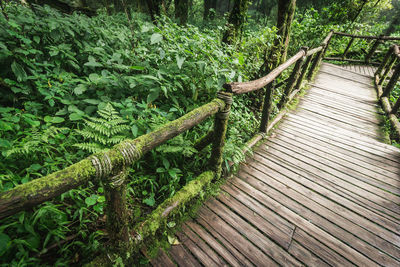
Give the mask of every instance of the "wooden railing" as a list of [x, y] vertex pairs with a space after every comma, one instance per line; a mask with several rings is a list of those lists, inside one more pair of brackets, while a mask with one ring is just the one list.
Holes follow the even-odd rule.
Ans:
[[[105, 151], [90, 156], [64, 169], [21, 185], [0, 194], [0, 219], [27, 209], [54, 198], [67, 191], [92, 181], [102, 181], [106, 200], [105, 212], [107, 220], [106, 224], [108, 236], [110, 240], [109, 253], [114, 253], [125, 260], [142, 246], [144, 240], [155, 233], [159, 228], [165, 226], [168, 217], [178, 213], [182, 206], [197, 197], [203, 188], [211, 182], [221, 177], [224, 145], [233, 94], [241, 94], [265, 88], [265, 96], [259, 132], [242, 147], [244, 153], [264, 137], [267, 133], [286, 113], [285, 105], [298, 93], [304, 79], [310, 80], [322, 59], [332, 35], [332, 30], [319, 47], [310, 50], [306, 47], [302, 47], [299, 52], [265, 76], [257, 80], [240, 83], [235, 82], [224, 85], [225, 91], [218, 92], [217, 98], [177, 119], [162, 126], [156, 130], [132, 140], [126, 140]], [[166, 200], [147, 216], [145, 221], [132, 227], [129, 222], [126, 198], [128, 168], [146, 153], [167, 141], [199, 124], [215, 114], [214, 129], [195, 142], [195, 148], [199, 151], [212, 143], [211, 157], [209, 164], [209, 169], [187, 184], [172, 197]], [[275, 88], [285, 85], [282, 97], [278, 105], [280, 112], [273, 121], [269, 122], [272, 109], [272, 99]], [[289, 78], [278, 84], [274, 83], [280, 74], [295, 63]]]
[[[342, 61], [346, 61], [352, 63], [366, 64], [370, 64], [378, 66], [382, 62], [376, 61], [371, 61], [372, 58], [377, 51], [379, 45], [389, 41], [399, 41], [400, 37], [384, 36], [383, 35], [377, 36], [369, 36], [349, 34], [340, 32], [333, 32], [334, 35], [341, 37], [351, 37], [351, 38], [346, 47], [343, 53], [338, 55], [337, 54], [330, 57], [326, 57], [323, 59], [327, 60]], [[347, 58], [347, 56], [353, 44], [355, 39], [360, 39], [369, 40], [373, 41], [371, 46], [370, 46], [369, 50], [364, 53], [364, 60], [357, 59], [353, 59]]]
[[[378, 96], [381, 102], [382, 106], [390, 121], [397, 135], [397, 140], [400, 140], [400, 123], [397, 114], [399, 112], [400, 104], [400, 96], [392, 107], [389, 97], [399, 80], [400, 74], [400, 50], [398, 45], [392, 45], [388, 50], [385, 56], [383, 62], [379, 66], [375, 73], [375, 84], [377, 91]], [[390, 74], [391, 76], [388, 83], [386, 85], [386, 81]]]

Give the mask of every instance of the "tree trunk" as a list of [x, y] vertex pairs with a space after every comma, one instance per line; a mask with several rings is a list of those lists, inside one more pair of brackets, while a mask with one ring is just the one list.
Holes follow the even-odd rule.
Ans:
[[277, 27], [278, 29], [276, 38], [273, 46], [271, 50], [265, 52], [265, 61], [263, 65], [260, 70], [261, 77], [270, 72], [273, 69], [286, 60], [287, 52], [288, 47], [290, 38], [290, 30], [294, 15], [295, 12], [296, 0], [279, 0], [278, 4], [278, 8]]
[[179, 20], [179, 24], [184, 25], [186, 24], [188, 19], [189, 1], [187, 0], [174, 0], [175, 8], [175, 18]]
[[243, 25], [246, 19], [248, 7], [248, 0], [235, 0], [234, 5], [229, 17], [228, 22], [228, 28], [224, 34], [222, 41], [223, 42], [227, 44], [233, 44], [237, 39], [240, 35], [243, 27]]
[[[210, 19], [212, 20], [214, 18], [217, 2], [216, 0], [204, 0], [204, 14], [203, 19], [206, 20]], [[210, 12], [210, 9], [214, 9], [214, 11], [212, 12]]]
[[160, 16], [161, 12], [162, 0], [147, 0], [147, 3], [150, 15], [153, 22], [156, 23], [157, 21], [156, 17]]

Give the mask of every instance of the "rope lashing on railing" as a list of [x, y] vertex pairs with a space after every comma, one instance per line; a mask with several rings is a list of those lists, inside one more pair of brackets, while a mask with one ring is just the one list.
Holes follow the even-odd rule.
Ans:
[[220, 90], [217, 94], [217, 98], [222, 100], [224, 101], [226, 105], [225, 105], [224, 109], [217, 113], [216, 116], [219, 119], [226, 119], [229, 115], [231, 107], [231, 105], [233, 102], [232, 94], [229, 94], [225, 92], [221, 91]]
[[138, 157], [140, 153], [139, 152], [135, 146], [128, 142], [124, 142], [124, 147], [119, 149], [125, 160], [124, 161], [125, 166], [127, 166], [133, 163]]

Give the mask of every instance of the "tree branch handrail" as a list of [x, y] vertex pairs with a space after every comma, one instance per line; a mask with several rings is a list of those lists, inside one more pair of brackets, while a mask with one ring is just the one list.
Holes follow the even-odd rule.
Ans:
[[256, 80], [245, 82], [237, 82], [227, 83], [223, 85], [226, 90], [234, 94], [241, 94], [250, 92], [258, 90], [264, 87], [270, 83], [284, 71], [301, 58], [306, 54], [304, 50], [300, 50], [299, 52], [285, 62], [280, 65], [265, 76]]
[[117, 172], [141, 158], [142, 155], [183, 132], [199, 124], [225, 107], [225, 102], [220, 99], [215, 99], [210, 102], [200, 107], [195, 109], [181, 117], [162, 126], [156, 130], [132, 140], [125, 140], [106, 151], [92, 155], [64, 169], [36, 179], [24, 184], [19, 185], [7, 191], [0, 193], [0, 219], [11, 215], [23, 210], [37, 205], [56, 197], [69, 190], [84, 184], [89, 181], [93, 181], [97, 178], [105, 177]]

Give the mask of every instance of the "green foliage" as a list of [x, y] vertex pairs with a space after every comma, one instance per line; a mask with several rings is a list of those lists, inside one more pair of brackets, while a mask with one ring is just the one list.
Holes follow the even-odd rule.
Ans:
[[80, 135], [86, 140], [88, 139], [91, 142], [80, 143], [74, 144], [74, 146], [92, 153], [96, 153], [112, 145], [118, 144], [126, 138], [129, 127], [126, 123], [128, 122], [120, 117], [117, 112], [110, 103], [107, 103], [105, 107], [97, 111], [99, 118], [91, 117], [84, 119], [85, 124], [85, 128], [81, 130], [75, 130]]
[[[1, 94], [0, 102], [0, 191], [4, 191], [61, 169], [95, 152], [113, 145], [128, 137], [134, 138], [147, 133], [166, 123], [211, 100], [225, 82], [250, 80], [254, 78], [264, 60], [265, 49], [272, 47], [276, 31], [276, 27], [263, 25], [255, 18], [248, 18], [240, 39], [234, 47], [221, 44], [222, 35], [226, 28], [225, 18], [220, 17], [213, 21], [182, 27], [165, 17], [160, 18], [156, 26], [144, 14], [132, 13], [132, 32], [124, 14], [108, 15], [101, 13], [91, 17], [77, 13], [63, 14], [47, 6], [35, 6], [34, 11], [13, 1], [4, 5], [9, 20], [0, 14], [0, 82]], [[0, 227], [0, 262], [3, 266], [26, 265], [37, 266], [82, 264], [103, 250], [102, 242], [106, 241], [104, 209], [105, 199], [102, 185], [91, 185], [71, 190], [53, 200], [42, 204], [30, 211], [25, 211], [1, 220]], [[207, 169], [210, 147], [198, 152], [193, 147], [193, 142], [212, 127], [212, 118], [158, 147], [133, 164], [128, 181], [128, 198], [134, 221], [139, 222], [163, 201]], [[231, 112], [224, 155], [225, 163], [243, 158], [240, 148], [259, 128], [259, 112], [251, 107], [254, 100], [244, 95], [235, 97]], [[310, 9], [294, 19], [289, 54], [294, 54], [302, 45], [315, 46], [330, 29], [345, 30], [348, 24], [337, 25], [325, 20], [331, 9], [320, 12]], [[354, 32], [361, 33], [378, 34], [386, 25], [378, 23], [371, 25], [354, 23]], [[334, 39], [334, 53], [342, 51], [346, 44], [343, 40]], [[365, 43], [355, 43], [355, 58], [369, 46]], [[192, 14], [201, 14], [201, 1], [195, 1]], [[279, 100], [281, 89], [277, 89], [274, 102]], [[289, 71], [285, 71], [279, 81], [288, 77]]]

